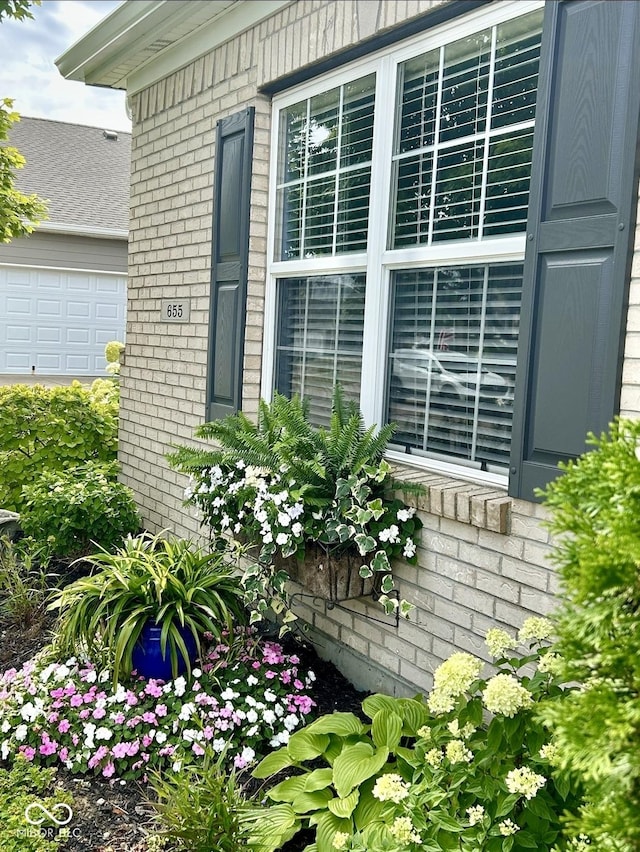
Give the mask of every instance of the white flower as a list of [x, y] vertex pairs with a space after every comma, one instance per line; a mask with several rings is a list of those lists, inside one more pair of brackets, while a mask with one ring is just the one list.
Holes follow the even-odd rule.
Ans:
[[95, 670], [90, 670], [86, 675], [84, 679], [86, 683], [95, 683], [97, 679], [97, 674]]
[[184, 721], [188, 721], [196, 710], [194, 703], [185, 703], [182, 707], [179, 714], [179, 719]]
[[280, 511], [278, 515], [277, 519], [280, 526], [286, 527], [291, 524], [291, 519], [288, 513]]
[[286, 745], [289, 741], [290, 735], [289, 731], [283, 730], [270, 739], [270, 744], [273, 748], [277, 748], [280, 746]]
[[241, 758], [245, 763], [249, 763], [254, 760], [255, 756], [255, 752], [251, 747], [245, 746], [242, 751]]
[[262, 539], [264, 544], [269, 544], [273, 542], [273, 538], [272, 531], [271, 533], [270, 531], [263, 534]]
[[212, 746], [215, 752], [218, 753], [222, 752], [225, 748], [226, 742], [223, 738], [217, 738], [212, 741]]
[[65, 665], [59, 665], [54, 673], [54, 679], [59, 682], [65, 679], [70, 673], [70, 669]]
[[[2, 733], [6, 733], [11, 729], [11, 725], [8, 720], [5, 720], [0, 727], [0, 732]], [[26, 726], [18, 726], [21, 727], [25, 727], [26, 730]]]
[[181, 770], [182, 765], [182, 761], [178, 760], [173, 762], [172, 766], [172, 770], [177, 773]]
[[187, 683], [185, 677], [180, 676], [174, 680], [173, 685], [173, 690], [176, 696], [180, 697], [184, 695], [186, 690]]
[[[276, 715], [273, 710], [266, 709], [263, 713], [262, 717], [264, 722], [269, 725], [273, 725], [276, 720]], [[256, 721], [254, 720], [248, 720], [249, 721]], [[248, 718], [249, 713], [246, 717]], [[249, 712], [254, 712], [253, 710]]]
[[397, 525], [393, 524], [388, 528], [384, 529], [379, 532], [378, 536], [379, 540], [385, 542], [396, 543], [399, 539], [399, 529]]
[[276, 694], [272, 691], [267, 689], [266, 691], [265, 689], [264, 695], [265, 701], [271, 702], [275, 702], [277, 698]]
[[539, 790], [543, 787], [547, 779], [543, 776], [535, 773], [526, 766], [511, 770], [505, 778], [505, 785], [510, 793], [524, 795], [527, 800], [534, 798]]
[[257, 685], [259, 682], [257, 678], [253, 675], [249, 675], [246, 680], [247, 684], [247, 685], [252, 686]]
[[485, 810], [482, 805], [477, 805], [465, 809], [468, 816], [470, 826], [473, 826], [481, 822], [483, 818]]
[[286, 729], [291, 732], [298, 726], [299, 720], [296, 714], [289, 714], [284, 718], [283, 723]]
[[155, 739], [157, 743], [162, 744], [167, 741], [167, 734], [162, 731], [158, 731], [156, 734]]
[[303, 527], [301, 523], [296, 521], [292, 526], [291, 529], [292, 534], [297, 537], [301, 536], [303, 531]]
[[10, 753], [10, 748], [8, 740], [4, 740], [0, 747], [0, 756], [3, 760], [7, 760]]
[[201, 740], [203, 737], [203, 732], [196, 729], [185, 729], [182, 737], [184, 741], [189, 742], [195, 742]]
[[408, 521], [414, 516], [415, 512], [415, 508], [407, 508], [405, 509], [399, 509], [397, 512], [397, 520], [404, 522]]
[[297, 502], [297, 503], [287, 509], [289, 516], [294, 520], [298, 518], [303, 514], [304, 510], [303, 504], [301, 502]]
[[192, 674], [195, 679], [199, 679], [202, 675], [202, 671], [198, 668], [194, 668], [193, 670], [192, 668]]
[[[27, 736], [28, 732], [28, 728], [26, 724], [21, 724], [16, 727], [15, 732], [15, 737], [17, 741], [22, 742]], [[6, 730], [3, 724], [2, 732], [7, 732], [8, 728]]]
[[231, 701], [236, 698], [239, 697], [239, 693], [231, 689], [231, 687], [229, 687], [220, 693], [220, 697], [225, 701]]
[[95, 739], [102, 740], [109, 740], [113, 735], [112, 731], [108, 728], [103, 726], [96, 729], [95, 734]]
[[289, 541], [289, 535], [283, 532], [282, 532], [277, 535], [276, 540], [276, 544], [280, 546], [286, 545]]
[[33, 703], [29, 701], [22, 706], [20, 713], [24, 721], [31, 722], [35, 720], [42, 712], [42, 710], [37, 708]]
[[404, 545], [403, 552], [403, 556], [408, 559], [413, 557], [416, 553], [417, 547], [413, 540], [410, 538], [408, 538]]
[[250, 724], [254, 724], [258, 719], [258, 715], [254, 709], [250, 709], [246, 714], [246, 719]]

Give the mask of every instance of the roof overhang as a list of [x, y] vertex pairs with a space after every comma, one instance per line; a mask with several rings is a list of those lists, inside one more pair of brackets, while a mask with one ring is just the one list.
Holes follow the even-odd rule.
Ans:
[[37, 227], [37, 232], [50, 233], [57, 233], [67, 235], [90, 237], [100, 239], [108, 239], [127, 240], [129, 231], [120, 229], [113, 229], [102, 227], [95, 227], [70, 223], [59, 223], [48, 221], [43, 221]]
[[64, 78], [91, 85], [125, 90], [130, 94], [136, 93], [188, 64], [239, 33], [253, 26], [293, 0], [126, 0], [54, 62]]

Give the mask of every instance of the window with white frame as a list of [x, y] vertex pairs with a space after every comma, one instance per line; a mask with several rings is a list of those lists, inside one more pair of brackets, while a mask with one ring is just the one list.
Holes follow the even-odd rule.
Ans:
[[508, 464], [527, 212], [543, 6], [538, 0], [520, 0], [475, 12], [360, 63], [275, 99], [270, 279], [271, 295], [267, 317], [264, 389], [307, 397], [315, 421], [326, 421], [331, 388], [338, 381], [359, 402], [368, 422], [396, 422], [395, 452], [424, 458], [445, 469], [472, 468], [481, 479], [500, 481]]

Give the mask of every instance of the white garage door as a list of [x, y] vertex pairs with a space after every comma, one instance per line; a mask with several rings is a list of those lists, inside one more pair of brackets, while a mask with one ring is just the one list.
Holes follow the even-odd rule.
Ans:
[[126, 302], [126, 277], [78, 271], [34, 269], [15, 267], [0, 267], [0, 374], [71, 375], [105, 375], [104, 345], [111, 340], [124, 341]]

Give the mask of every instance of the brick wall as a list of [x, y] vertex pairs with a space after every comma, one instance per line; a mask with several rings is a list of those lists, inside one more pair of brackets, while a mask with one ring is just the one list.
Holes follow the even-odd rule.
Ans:
[[[146, 524], [153, 529], [167, 528], [181, 535], [198, 536], [198, 520], [181, 506], [184, 479], [169, 468], [164, 456], [173, 443], [189, 442], [205, 411], [213, 170], [216, 120], [249, 105], [256, 107], [243, 408], [247, 414], [255, 414], [259, 395], [265, 280], [270, 112], [269, 100], [258, 93], [258, 87], [380, 31], [436, 5], [432, 0], [340, 0], [298, 0], [267, 20], [136, 96], [133, 105], [132, 193], [127, 350], [122, 374], [121, 455], [124, 481], [134, 489]], [[397, 625], [370, 602], [349, 602], [350, 610], [312, 606], [307, 598], [298, 598], [297, 611], [308, 621], [320, 653], [336, 661], [358, 686], [407, 694], [430, 687], [433, 669], [456, 648], [485, 655], [482, 639], [490, 625], [518, 626], [526, 615], [550, 612], [557, 583], [548, 558], [552, 547], [544, 525], [544, 510], [539, 506], [506, 498], [505, 493], [431, 476], [429, 494], [418, 503], [424, 527], [417, 566], [397, 565], [400, 594], [417, 605], [411, 620]], [[640, 231], [632, 276], [621, 413], [640, 416]], [[187, 326], [159, 322], [160, 299], [190, 297], [191, 321]]]

